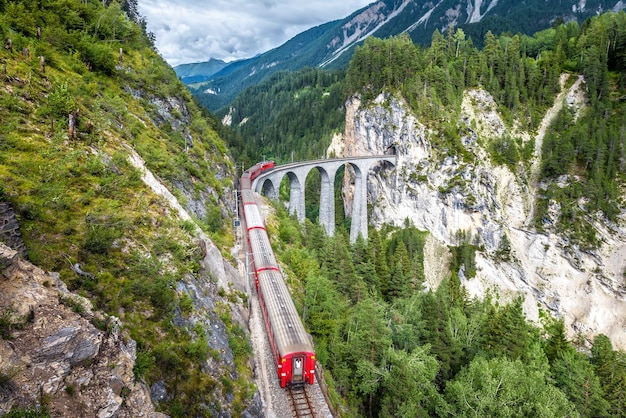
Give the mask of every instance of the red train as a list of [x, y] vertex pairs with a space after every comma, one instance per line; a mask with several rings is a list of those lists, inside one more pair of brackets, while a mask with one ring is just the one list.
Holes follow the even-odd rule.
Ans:
[[274, 168], [274, 161], [265, 161], [255, 165], [244, 172], [240, 180], [240, 192], [249, 249], [252, 255], [252, 265], [255, 275], [256, 286], [273, 355], [277, 368], [277, 372], [281, 387], [297, 384], [314, 383], [315, 355], [310, 336], [305, 330], [294, 305], [276, 260], [266, 231], [264, 222], [257, 205], [251, 187], [252, 180], [264, 171]]
[[250, 168], [244, 172], [244, 177], [246, 172], [250, 172], [250, 180], [254, 180], [261, 172], [266, 171], [275, 167], [275, 165], [274, 161], [265, 161], [258, 163]]

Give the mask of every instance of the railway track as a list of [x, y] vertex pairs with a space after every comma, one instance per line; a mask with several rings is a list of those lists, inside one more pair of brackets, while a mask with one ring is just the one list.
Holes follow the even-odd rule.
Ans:
[[288, 390], [290, 400], [292, 404], [292, 410], [294, 418], [314, 418], [316, 415], [311, 400], [310, 400], [305, 386], [295, 386], [297, 387], [290, 386]]

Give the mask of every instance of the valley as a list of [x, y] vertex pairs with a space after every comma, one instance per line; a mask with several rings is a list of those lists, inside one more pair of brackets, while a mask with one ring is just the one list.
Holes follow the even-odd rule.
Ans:
[[[67, 1], [34, 3], [0, 2], [0, 31], [7, 47], [0, 49], [0, 206], [3, 225], [0, 251], [0, 414], [8, 416], [260, 416], [281, 417], [290, 407], [277, 380], [256, 300], [245, 275], [245, 251], [237, 225], [238, 180], [243, 170], [264, 159], [282, 163], [327, 158], [393, 154], [394, 161], [368, 166], [369, 180], [359, 189], [357, 163], [339, 168], [324, 184], [333, 186], [334, 216], [328, 216], [319, 196], [323, 175], [315, 169], [299, 180], [306, 196], [295, 211], [285, 205], [292, 189], [286, 180], [274, 187], [281, 204], [261, 198], [265, 229], [295, 307], [324, 373], [330, 407], [322, 416], [505, 416], [625, 416], [624, 332], [626, 120], [626, 18], [623, 2], [544, 2], [450, 2], [382, 1], [301, 34], [281, 47], [231, 67], [215, 61], [206, 84], [186, 86], [158, 53], [134, 2]], [[186, 77], [203, 77], [193, 65]], [[361, 197], [362, 216], [351, 205]], [[350, 235], [353, 222], [361, 232]]]

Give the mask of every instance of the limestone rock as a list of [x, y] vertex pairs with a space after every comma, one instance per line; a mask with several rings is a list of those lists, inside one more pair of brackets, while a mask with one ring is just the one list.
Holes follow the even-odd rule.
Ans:
[[[546, 219], [545, 229], [549, 232], [536, 232], [532, 225], [534, 201], [542, 186], [536, 184], [541, 156], [541, 144], [546, 127], [562, 106], [572, 106], [576, 112], [585, 105], [581, 87], [582, 78], [578, 78], [574, 84], [557, 97], [553, 108], [548, 111], [538, 132], [524, 132], [514, 127], [508, 127], [499, 116], [495, 102], [488, 92], [479, 89], [466, 91], [461, 108], [462, 142], [470, 158], [451, 155], [439, 148], [438, 133], [430, 130], [417, 119], [402, 100], [389, 95], [382, 95], [364, 106], [356, 96], [346, 102], [346, 127], [342, 155], [378, 155], [392, 149], [398, 157], [395, 173], [375, 172], [369, 175], [368, 202], [375, 202], [370, 220], [375, 226], [389, 221], [399, 226], [408, 218], [417, 228], [429, 232], [438, 245], [429, 242], [427, 256], [441, 257], [443, 251], [434, 249], [458, 244], [458, 232], [463, 231], [482, 248], [476, 253], [477, 277], [462, 279], [471, 296], [482, 296], [490, 289], [496, 289], [505, 301], [520, 295], [525, 298], [525, 313], [530, 320], [538, 319], [538, 304], [564, 320], [571, 338], [581, 336], [589, 341], [600, 332], [608, 335], [616, 348], [626, 349], [626, 302], [625, 298], [626, 242], [625, 213], [619, 224], [610, 225], [594, 214], [589, 215], [603, 244], [595, 251], [582, 251], [559, 232], [556, 226], [559, 208], [552, 203], [550, 219]], [[535, 141], [535, 153], [530, 169], [522, 174], [513, 172], [507, 167], [492, 164], [484, 143], [504, 135]], [[425, 264], [435, 268], [424, 269], [428, 286], [436, 286], [441, 277], [442, 260], [426, 259]], [[510, 245], [510, 255], [505, 259], [497, 255], [503, 245]], [[333, 144], [333, 150], [342, 149], [337, 144]]]
[[[5, 316], [12, 325], [7, 327], [0, 341], [0, 373], [10, 378], [0, 389], [0, 416], [15, 407], [30, 407], [44, 403], [53, 416], [74, 417], [165, 417], [155, 411], [147, 387], [135, 381], [133, 370], [136, 353], [135, 343], [120, 330], [119, 320], [112, 317], [106, 318], [108, 331], [99, 330], [92, 323], [95, 317], [102, 321], [102, 315], [93, 313], [91, 307], [85, 299], [69, 293], [57, 275], [50, 274], [36, 267], [19, 257], [15, 251], [0, 243], [0, 259], [4, 270], [0, 278], [0, 314]], [[82, 309], [71, 309], [78, 303]]]
[[25, 257], [27, 256], [26, 248], [22, 238], [18, 222], [11, 204], [7, 202], [0, 202], [0, 241], [4, 241], [6, 245], [18, 252], [20, 256]]

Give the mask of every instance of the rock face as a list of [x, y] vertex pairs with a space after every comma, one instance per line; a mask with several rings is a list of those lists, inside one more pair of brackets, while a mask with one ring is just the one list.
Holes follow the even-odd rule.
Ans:
[[[220, 251], [207, 234], [198, 228], [199, 245], [203, 254], [203, 262], [207, 273], [198, 276], [188, 275], [180, 279], [175, 286], [178, 293], [188, 295], [193, 307], [193, 312], [187, 319], [178, 314], [174, 319], [176, 325], [190, 330], [200, 325], [208, 337], [208, 346], [215, 353], [220, 353], [218, 358], [211, 356], [203, 367], [203, 371], [212, 376], [226, 376], [234, 381], [238, 376], [233, 353], [229, 345], [229, 335], [224, 323], [218, 314], [216, 307], [219, 302], [227, 306], [233, 321], [247, 330], [248, 310], [245, 306], [229, 302], [228, 297], [220, 296], [219, 289], [244, 292], [246, 288], [245, 275], [233, 267], [222, 255]], [[201, 213], [193, 210], [199, 206], [193, 203], [190, 208], [183, 207], [175, 196], [147, 169], [139, 154], [130, 150], [130, 161], [142, 174], [142, 180], [152, 191], [166, 200], [170, 209], [182, 220], [191, 221], [193, 216], [201, 217]], [[208, 405], [211, 416], [230, 417], [229, 405], [233, 403], [233, 393], [227, 392], [222, 398]], [[160, 381], [153, 384], [150, 389], [151, 400], [157, 403], [171, 399], [173, 395], [167, 391], [167, 382]], [[253, 412], [262, 409], [259, 396], [255, 396], [248, 401], [248, 408], [243, 412], [256, 416]], [[193, 202], [195, 198], [182, 187], [177, 190], [185, 197], [187, 202]], [[233, 250], [233, 258], [241, 258], [237, 253], [241, 248], [236, 246]]]
[[[425, 268], [427, 283], [435, 287], [442, 278], [441, 259], [446, 260], [445, 247], [457, 244], [460, 230], [482, 249], [476, 253], [477, 277], [462, 280], [470, 295], [479, 297], [494, 288], [506, 300], [522, 295], [525, 299], [525, 312], [530, 320], [538, 319], [538, 306], [564, 319], [570, 337], [580, 336], [589, 340], [599, 333], [609, 335], [615, 347], [626, 348], [625, 322], [624, 277], [626, 266], [626, 230], [623, 225], [610, 225], [598, 220], [595, 225], [602, 240], [602, 246], [595, 252], [582, 251], [558, 231], [556, 225], [546, 225], [547, 233], [535, 231], [531, 225], [535, 197], [538, 190], [536, 182], [544, 129], [561, 106], [574, 106], [576, 111], [584, 106], [580, 80], [556, 99], [554, 108], [548, 112], [538, 133], [514, 132], [502, 122], [492, 97], [483, 90], [466, 91], [462, 106], [462, 142], [471, 159], [446, 155], [446, 151], [437, 148], [437, 133], [432, 132], [415, 118], [401, 100], [382, 95], [365, 107], [356, 97], [347, 102], [345, 142], [342, 155], [380, 155], [393, 148], [398, 156], [396, 171], [382, 170], [369, 175], [368, 200], [374, 204], [371, 220], [376, 226], [388, 221], [400, 226], [407, 218], [418, 228], [430, 232], [425, 264], [436, 268]], [[530, 167], [521, 174], [512, 172], [505, 166], [493, 166], [483, 144], [490, 140], [504, 135], [535, 141], [535, 155]], [[510, 247], [506, 257], [501, 257], [504, 247]], [[334, 151], [342, 148], [333, 143]]]
[[75, 417], [165, 417], [155, 411], [146, 386], [135, 381], [133, 370], [136, 353], [135, 342], [121, 331], [119, 321], [114, 317], [105, 317], [91, 309], [90, 301], [69, 292], [59, 277], [44, 271], [23, 260], [15, 251], [0, 243], [0, 416], [13, 408], [26, 408], [34, 405], [45, 406], [52, 416]]
[[6, 243], [11, 248], [15, 249], [22, 257], [26, 258], [27, 254], [26, 248], [22, 238], [18, 222], [16, 218], [14, 210], [11, 204], [7, 202], [2, 202], [0, 205], [0, 240]]

